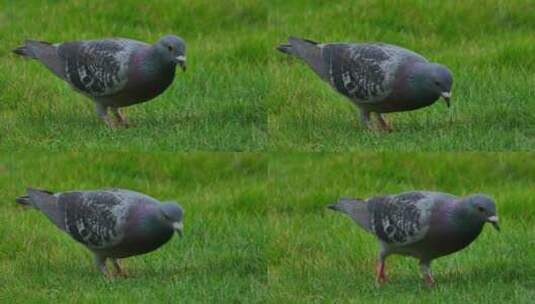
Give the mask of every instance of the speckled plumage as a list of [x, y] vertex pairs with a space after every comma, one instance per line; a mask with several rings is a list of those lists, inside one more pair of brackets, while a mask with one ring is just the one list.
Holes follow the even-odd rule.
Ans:
[[185, 68], [185, 43], [181, 38], [171, 35], [163, 37], [153, 45], [134, 40], [121, 38], [114, 38], [98, 40], [76, 41], [53, 44], [47, 42], [27, 40], [23, 46], [15, 49], [14, 53], [30, 58], [37, 59], [56, 75], [70, 84], [72, 88], [95, 101], [97, 114], [109, 125], [113, 127], [113, 121], [107, 116], [109, 108], [116, 117], [120, 123], [127, 124], [124, 116], [119, 112], [119, 108], [147, 101], [157, 96], [166, 90], [172, 82], [175, 76], [175, 69], [177, 62]]
[[392, 91], [394, 83], [396, 70], [409, 58], [414, 61], [427, 62], [424, 58], [417, 54], [395, 46], [384, 44], [321, 44], [317, 46], [322, 50], [324, 60], [329, 62], [329, 82], [339, 92], [358, 103], [379, 103], [389, 95]]
[[[397, 46], [380, 43], [319, 43], [304, 39], [290, 37], [287, 44], [278, 47], [279, 51], [298, 57], [307, 63], [323, 80], [327, 82], [337, 91], [348, 98], [360, 109], [362, 121], [369, 127], [369, 116], [373, 111], [379, 115], [379, 121], [384, 129], [390, 129], [380, 114], [384, 113], [413, 110], [430, 105], [436, 101], [441, 95], [449, 97], [452, 81], [450, 72], [443, 66], [429, 62], [419, 54]], [[440, 82], [439, 87], [434, 87], [436, 82]]]
[[127, 73], [131, 55], [137, 50], [150, 47], [149, 45], [131, 40], [125, 39], [109, 39], [105, 40], [86, 41], [76, 42], [67, 42], [57, 46], [57, 53], [64, 63], [64, 78], [75, 88], [79, 91], [93, 97], [105, 96], [116, 93], [125, 87], [128, 77]]
[[375, 235], [381, 246], [379, 257], [380, 270], [378, 274], [378, 280], [384, 280], [384, 261], [390, 254], [397, 254], [415, 257], [420, 260], [423, 275], [428, 283], [432, 282], [430, 267], [431, 261], [439, 257], [453, 253], [464, 248], [477, 238], [481, 231], [485, 222], [490, 222], [498, 228], [495, 204], [489, 197], [478, 194], [461, 198], [446, 193], [423, 191], [413, 191], [394, 195], [372, 197], [366, 200], [354, 199], [343, 199], [328, 208], [348, 214], [354, 221], [367, 231]]
[[155, 199], [143, 194], [129, 190], [115, 189], [87, 191], [74, 191], [54, 193], [43, 190], [28, 189], [27, 195], [17, 198], [17, 202], [39, 209], [59, 228], [69, 234], [72, 238], [85, 246], [95, 254], [97, 265], [103, 273], [108, 274], [105, 264], [106, 259], [111, 258], [118, 272], [122, 272], [117, 263], [116, 259], [146, 253], [156, 249], [167, 242], [172, 236], [176, 229], [181, 230], [183, 211], [179, 205], [171, 203], [162, 204]]

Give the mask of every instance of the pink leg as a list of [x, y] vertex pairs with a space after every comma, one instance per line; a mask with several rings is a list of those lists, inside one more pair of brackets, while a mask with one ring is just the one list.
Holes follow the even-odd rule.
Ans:
[[382, 260], [378, 262], [376, 268], [376, 274], [377, 272], [376, 280], [378, 284], [382, 284], [386, 282], [387, 279], [385, 273], [385, 265], [384, 260]]
[[430, 266], [430, 262], [420, 262], [420, 267], [422, 275], [424, 281], [427, 286], [432, 287], [435, 285], [434, 279], [433, 279]]
[[129, 127], [129, 123], [125, 116], [121, 111], [119, 108], [117, 108], [111, 107], [111, 111], [114, 115], [119, 123], [126, 127]]
[[427, 273], [429, 274], [424, 275], [424, 281], [429, 287], [433, 287], [435, 284], [434, 280], [431, 274], [432, 273]]
[[117, 259], [113, 258], [112, 257], [112, 262], [116, 271], [116, 275], [119, 276], [124, 277], [124, 278], [128, 277], [128, 274], [123, 270], [119, 264]]
[[388, 132], [392, 132], [392, 128], [389, 126], [384, 117], [383, 114], [379, 113], [376, 113], [378, 118], [379, 123], [383, 131]]

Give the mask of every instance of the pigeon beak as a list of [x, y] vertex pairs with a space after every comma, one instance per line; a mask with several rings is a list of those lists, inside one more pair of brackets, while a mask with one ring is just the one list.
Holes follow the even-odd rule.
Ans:
[[500, 231], [499, 222], [498, 216], [491, 216], [487, 218], [487, 221], [492, 224], [494, 228], [498, 231]]
[[181, 222], [177, 222], [173, 223], [173, 229], [177, 232], [180, 237], [183, 237], [183, 223]]
[[441, 95], [441, 97], [443, 97], [445, 102], [446, 102], [447, 107], [448, 107], [449, 109], [450, 105], [451, 92], [442, 92]]
[[175, 57], [176, 63], [179, 64], [184, 72], [186, 71], [186, 56], [182, 55], [178, 55], [180, 56]]

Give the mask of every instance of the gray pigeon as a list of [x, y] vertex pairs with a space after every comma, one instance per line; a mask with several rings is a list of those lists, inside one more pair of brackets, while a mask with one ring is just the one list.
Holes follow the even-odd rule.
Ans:
[[147, 101], [163, 93], [174, 80], [176, 64], [179, 64], [184, 71], [186, 67], [186, 48], [184, 40], [176, 36], [168, 35], [162, 37], [153, 45], [130, 39], [116, 38], [100, 40], [76, 41], [53, 44], [41, 41], [27, 40], [24, 45], [14, 50], [15, 54], [38, 60], [56, 75], [67, 82], [77, 91], [90, 98], [95, 102], [97, 115], [109, 126], [113, 128], [116, 124], [108, 115], [109, 108], [120, 124], [128, 126], [125, 116], [120, 112], [119, 108]]
[[449, 100], [451, 96], [452, 76], [449, 70], [443, 65], [428, 62], [425, 58], [414, 52], [397, 46], [380, 43], [328, 43], [322, 44], [305, 39], [290, 37], [288, 40], [289, 44], [280, 45], [277, 50], [298, 57], [307, 63], [313, 71], [337, 91], [351, 100], [360, 110], [361, 121], [370, 129], [370, 113], [376, 113], [381, 127], [385, 130], [390, 131], [390, 127], [385, 120], [382, 113], [408, 111], [431, 105], [442, 96], [449, 108]]
[[379, 241], [381, 249], [378, 256], [377, 275], [377, 282], [382, 283], [386, 280], [384, 269], [385, 258], [392, 254], [397, 254], [415, 257], [420, 260], [420, 268], [425, 282], [430, 285], [434, 284], [430, 266], [432, 260], [455, 252], [464, 248], [477, 238], [486, 222], [492, 223], [495, 228], [499, 230], [495, 204], [491, 198], [481, 194], [476, 194], [461, 198], [449, 194], [436, 192], [415, 191], [394, 195], [373, 197], [366, 200], [356, 199], [343, 199], [328, 208], [345, 213], [365, 230], [375, 235]]
[[98, 268], [104, 275], [112, 277], [106, 266], [106, 260], [110, 258], [118, 275], [126, 275], [120, 267], [117, 259], [151, 252], [169, 241], [175, 231], [182, 237], [183, 223], [183, 210], [181, 206], [175, 203], [161, 203], [152, 197], [133, 191], [118, 189], [87, 191], [76, 191], [53, 193], [45, 190], [27, 189], [27, 195], [16, 198], [19, 204], [35, 207], [45, 214], [58, 228], [64, 231], [77, 241], [81, 243], [94, 253], [95, 261]]

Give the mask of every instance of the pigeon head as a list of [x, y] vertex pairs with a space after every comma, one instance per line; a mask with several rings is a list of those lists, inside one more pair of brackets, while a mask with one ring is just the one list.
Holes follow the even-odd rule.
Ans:
[[435, 63], [417, 63], [410, 78], [409, 77], [411, 86], [418, 96], [422, 98], [435, 100], [442, 96], [448, 107], [450, 106], [451, 91], [453, 82], [452, 74], [445, 66]]
[[172, 35], [167, 35], [162, 37], [156, 42], [155, 46], [158, 52], [167, 63], [179, 64], [184, 72], [186, 69], [186, 46], [185, 42], [182, 38]]
[[486, 195], [477, 194], [468, 197], [463, 200], [467, 203], [466, 204], [469, 212], [473, 217], [478, 219], [481, 223], [488, 222], [492, 224], [496, 230], [500, 230], [498, 223], [498, 217], [496, 211], [496, 207], [494, 201]]
[[172, 202], [166, 202], [168, 203], [163, 203], [160, 207], [163, 216], [163, 220], [173, 227], [173, 228], [182, 238], [183, 232], [183, 215], [184, 213], [182, 208], [179, 204]]

